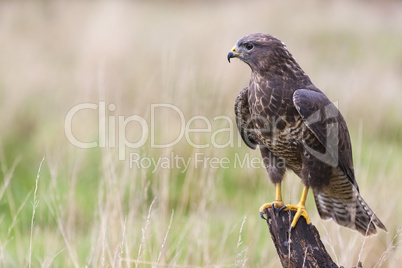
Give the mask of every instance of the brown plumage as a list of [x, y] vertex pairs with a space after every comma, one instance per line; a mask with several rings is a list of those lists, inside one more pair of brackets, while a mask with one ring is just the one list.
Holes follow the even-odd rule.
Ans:
[[313, 85], [310, 79], [297, 63], [284, 44], [276, 38], [270, 35], [257, 33], [246, 36], [240, 39], [228, 55], [228, 59], [236, 57], [249, 65], [252, 71], [249, 86], [241, 91], [235, 103], [235, 111], [238, 128], [244, 141], [250, 148], [254, 149], [259, 146], [271, 181], [276, 184], [280, 184], [287, 169], [294, 171], [302, 180], [307, 189], [312, 189], [319, 214], [324, 219], [332, 219], [339, 224], [356, 230], [365, 235], [376, 234], [376, 225], [386, 231], [386, 228], [363, 199], [360, 194], [354, 174], [351, 143], [347, 126], [344, 118], [323, 92]]

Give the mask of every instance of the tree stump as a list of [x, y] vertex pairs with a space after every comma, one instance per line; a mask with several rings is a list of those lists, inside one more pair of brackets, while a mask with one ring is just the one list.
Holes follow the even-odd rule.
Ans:
[[312, 225], [307, 225], [306, 221], [302, 216], [298, 221], [296, 226], [290, 233], [289, 230], [291, 222], [296, 212], [294, 211], [283, 211], [280, 213], [276, 210], [270, 208], [265, 211], [267, 216], [267, 222], [271, 236], [276, 248], [283, 267], [289, 268], [306, 267], [331, 267], [339, 268], [332, 260], [321, 241], [317, 229]]

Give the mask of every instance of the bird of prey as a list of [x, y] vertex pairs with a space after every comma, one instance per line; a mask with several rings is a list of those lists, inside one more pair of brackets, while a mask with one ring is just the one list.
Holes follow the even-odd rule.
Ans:
[[[251, 77], [249, 85], [241, 91], [235, 102], [235, 110], [237, 126], [243, 141], [252, 149], [259, 147], [270, 179], [276, 185], [276, 201], [265, 204], [260, 208], [260, 213], [263, 218], [266, 208], [297, 211], [290, 227], [294, 228], [300, 216], [304, 217], [309, 225], [311, 222], [305, 208], [305, 203], [309, 189], [312, 189], [319, 214], [322, 219], [332, 219], [340, 225], [356, 230], [365, 236], [376, 234], [376, 226], [386, 231], [386, 228], [361, 196], [354, 174], [351, 143], [346, 122], [337, 108], [320, 89], [315, 86], [296, 61], [283, 42], [271, 35], [258, 33], [245, 36], [238, 41], [227, 56], [229, 63], [231, 58], [238, 58], [251, 68]], [[300, 177], [304, 185], [300, 202], [296, 205], [284, 205], [281, 193], [281, 183], [288, 168]]]

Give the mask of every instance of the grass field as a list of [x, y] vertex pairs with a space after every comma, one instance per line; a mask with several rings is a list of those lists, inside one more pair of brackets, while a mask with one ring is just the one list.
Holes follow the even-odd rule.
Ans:
[[[307, 209], [328, 251], [337, 264], [351, 267], [362, 261], [364, 267], [397, 267], [402, 260], [401, 239], [402, 208], [400, 204], [402, 180], [402, 3], [389, 1], [384, 3], [342, 0], [334, 2], [308, 1], [303, 4], [297, 1], [229, 2], [193, 2], [151, 3], [118, 1], [82, 2], [43, 1], [14, 3], [10, 1], [0, 3], [0, 159], [0, 267], [279, 267], [280, 263], [265, 223], [259, 218], [258, 209], [261, 204], [274, 199], [274, 188], [260, 162], [259, 152], [248, 149], [239, 138], [234, 124], [233, 103], [240, 90], [248, 84], [250, 72], [247, 66], [235, 60], [228, 64], [225, 56], [240, 37], [253, 32], [271, 33], [284, 41], [296, 59], [317, 86], [338, 104], [349, 126], [353, 147], [355, 171], [362, 195], [389, 230], [366, 239], [356, 232], [320, 220], [312, 196], [308, 197]], [[301, 180], [289, 172], [283, 186], [285, 202], [298, 202], [302, 188]]]

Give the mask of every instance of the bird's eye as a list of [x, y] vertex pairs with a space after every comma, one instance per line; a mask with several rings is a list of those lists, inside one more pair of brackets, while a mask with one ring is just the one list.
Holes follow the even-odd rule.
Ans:
[[248, 50], [252, 50], [254, 46], [252, 46], [254, 45], [250, 43], [246, 43], [245, 46], [246, 49]]

